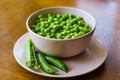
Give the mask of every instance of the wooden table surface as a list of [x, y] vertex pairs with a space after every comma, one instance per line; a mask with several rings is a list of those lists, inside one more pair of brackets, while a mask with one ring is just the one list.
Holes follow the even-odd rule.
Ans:
[[[120, 31], [120, 3], [116, 2], [112, 2], [104, 0], [0, 0], [0, 46], [0, 80], [69, 80], [67, 79], [72, 80], [120, 80], [120, 35], [119, 37]], [[69, 6], [79, 8], [89, 12], [90, 13], [94, 16], [97, 22], [97, 27], [95, 33], [100, 39], [104, 41], [107, 46], [108, 50], [108, 55], [106, 60], [104, 64], [94, 71], [89, 73], [82, 76], [81, 76], [70, 78], [59, 79], [53, 78], [44, 77], [39, 75], [34, 74], [26, 70], [18, 64], [14, 57], [13, 52], [13, 48], [16, 41], [16, 40], [24, 34], [27, 33], [26, 25], [26, 20], [29, 15], [35, 11], [43, 8], [50, 7], [53, 6]]]

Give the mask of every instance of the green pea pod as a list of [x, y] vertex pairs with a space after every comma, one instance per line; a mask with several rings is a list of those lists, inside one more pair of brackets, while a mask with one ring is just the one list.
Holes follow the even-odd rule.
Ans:
[[26, 65], [31, 68], [35, 70], [37, 70], [39, 67], [36, 57], [34, 44], [33, 43], [31, 39], [28, 39], [26, 43], [25, 44], [25, 57]]
[[53, 74], [57, 72], [57, 71], [59, 71], [54, 68], [49, 64], [48, 63], [45, 58], [45, 56], [41, 53], [37, 53], [37, 57], [38, 61], [41, 65], [41, 69], [45, 72], [51, 74]]
[[59, 68], [65, 72], [68, 72], [68, 68], [67, 67], [64, 63], [64, 62], [59, 59], [55, 57], [46, 55], [45, 58], [48, 62]]

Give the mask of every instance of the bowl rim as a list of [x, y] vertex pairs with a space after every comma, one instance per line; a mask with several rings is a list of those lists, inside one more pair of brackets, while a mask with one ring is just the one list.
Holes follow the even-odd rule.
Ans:
[[[61, 6], [55, 6], [53, 7], [49, 7], [40, 9], [36, 11], [29, 15], [26, 21], [26, 26], [29, 32], [33, 34], [38, 37], [48, 40], [57, 41], [65, 41], [74, 40], [86, 37], [88, 35], [90, 35], [90, 33], [94, 32], [96, 28], [96, 21], [94, 17], [88, 12], [82, 9], [77, 8], [75, 7]], [[49, 9], [55, 9], [56, 8], [66, 8], [67, 10], [67, 8], [71, 9], [75, 9], [80, 11], [88, 15], [94, 20], [94, 24], [95, 24], [90, 32], [87, 33], [81, 36], [76, 38], [66, 39], [61, 39], [49, 38], [42, 36], [41, 36], [37, 34], [31, 30], [28, 23], [31, 17], [38, 13], [38, 12], [43, 11]]]

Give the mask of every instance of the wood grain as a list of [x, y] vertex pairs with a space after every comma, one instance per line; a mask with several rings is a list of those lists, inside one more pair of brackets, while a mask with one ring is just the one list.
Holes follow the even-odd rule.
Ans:
[[35, 11], [39, 9], [40, 9], [53, 6], [67, 6], [74, 7], [86, 10], [94, 16], [97, 22], [97, 27], [95, 33], [100, 39], [104, 41], [107, 46], [108, 50], [108, 55], [106, 60], [104, 64], [100, 67], [94, 71], [85, 75], [71, 78], [63, 79], [62, 80], [68, 80], [66, 79], [73, 80], [120, 80], [120, 35], [119, 37], [120, 31], [120, 3], [114, 2], [110, 2], [107, 0], [0, 0], [0, 46], [0, 80], [61, 80], [61, 79], [50, 78], [37, 75], [30, 72], [26, 70], [19, 65], [15, 59], [13, 55], [13, 48], [15, 43], [17, 39], [27, 32], [26, 25], [26, 20], [29, 15]]

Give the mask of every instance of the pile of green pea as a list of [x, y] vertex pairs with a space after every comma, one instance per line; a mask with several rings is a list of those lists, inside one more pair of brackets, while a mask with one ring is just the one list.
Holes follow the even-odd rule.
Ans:
[[43, 15], [38, 15], [36, 21], [34, 25], [32, 25], [31, 30], [41, 36], [47, 37], [47, 38], [62, 39], [73, 39], [81, 36], [91, 31], [90, 25], [86, 23], [82, 17], [81, 16], [77, 16], [77, 17], [71, 14], [52, 14], [50, 13], [45, 16]]

